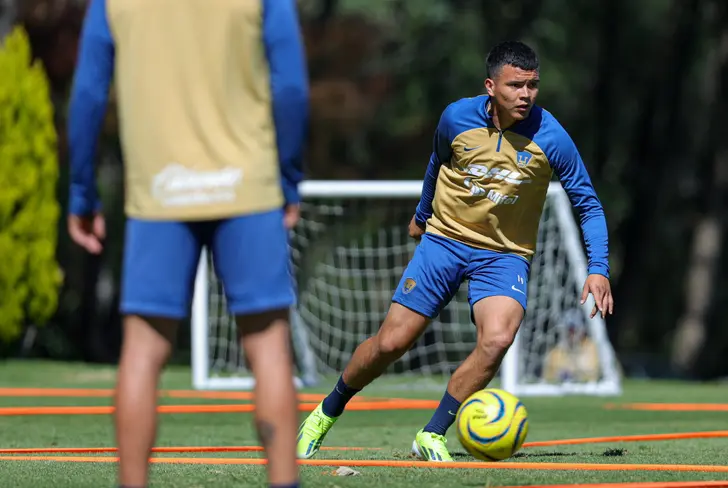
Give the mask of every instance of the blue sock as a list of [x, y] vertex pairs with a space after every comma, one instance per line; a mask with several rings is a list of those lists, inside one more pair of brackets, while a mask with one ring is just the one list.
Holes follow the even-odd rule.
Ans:
[[270, 488], [299, 488], [299, 483], [297, 482], [293, 484], [277, 485], [270, 485]]
[[446, 391], [431, 419], [424, 429], [425, 432], [432, 432], [440, 435], [444, 435], [448, 429], [454, 422], [461, 403], [454, 398]]
[[339, 379], [334, 389], [323, 401], [322, 409], [325, 414], [330, 417], [337, 417], [342, 414], [348, 402], [359, 390], [348, 387], [344, 382], [342, 375]]

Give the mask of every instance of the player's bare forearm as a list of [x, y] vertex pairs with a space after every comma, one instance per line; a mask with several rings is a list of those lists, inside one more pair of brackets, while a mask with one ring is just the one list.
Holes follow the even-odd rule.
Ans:
[[590, 319], [596, 316], [597, 312], [601, 313], [602, 318], [605, 318], [607, 314], [612, 315], [614, 303], [609, 279], [604, 275], [593, 273], [588, 276], [585, 282], [581, 298], [581, 304], [585, 303], [590, 293], [594, 296], [595, 304], [590, 315]]

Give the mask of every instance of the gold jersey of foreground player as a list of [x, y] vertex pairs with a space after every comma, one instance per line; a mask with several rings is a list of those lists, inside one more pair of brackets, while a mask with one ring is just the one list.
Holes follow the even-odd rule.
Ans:
[[294, 0], [92, 0], [85, 23], [74, 97], [71, 108], [78, 126], [69, 128], [72, 147], [72, 211], [88, 213], [95, 199], [89, 169], [94, 145], [112, 72], [115, 78], [125, 172], [126, 212], [128, 217], [163, 220], [191, 220], [220, 218], [275, 209], [298, 198], [296, 185], [301, 178], [300, 160], [307, 117], [307, 83], [302, 46]]

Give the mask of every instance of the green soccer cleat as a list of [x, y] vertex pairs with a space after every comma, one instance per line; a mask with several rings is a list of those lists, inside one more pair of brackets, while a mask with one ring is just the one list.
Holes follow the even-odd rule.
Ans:
[[445, 436], [420, 430], [417, 434], [412, 446], [412, 451], [414, 455], [426, 461], [443, 462], [452, 462], [453, 460], [448, 451], [446, 446], [447, 440]]
[[308, 459], [314, 456], [319, 450], [326, 435], [337, 419], [336, 417], [328, 417], [322, 410], [322, 403], [320, 403], [304, 421], [299, 428], [297, 440], [297, 454], [300, 459]]

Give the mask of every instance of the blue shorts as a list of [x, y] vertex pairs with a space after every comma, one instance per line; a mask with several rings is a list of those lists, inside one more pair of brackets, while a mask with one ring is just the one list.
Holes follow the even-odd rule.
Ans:
[[519, 256], [475, 248], [445, 237], [426, 233], [417, 247], [413, 257], [403, 274], [392, 300], [422, 315], [432, 318], [436, 317], [455, 295], [463, 281], [469, 280], [468, 297], [471, 308], [481, 299], [492, 296], [508, 296], [519, 302], [525, 311], [527, 304], [527, 287], [530, 264], [527, 260]]
[[222, 283], [229, 311], [236, 315], [252, 314], [291, 307], [295, 302], [294, 283], [291, 268], [287, 231], [284, 226], [282, 210], [225, 219], [195, 222], [127, 220], [122, 274], [121, 313], [181, 319], [189, 315], [198, 263], [203, 245], [211, 252], [215, 271]]

